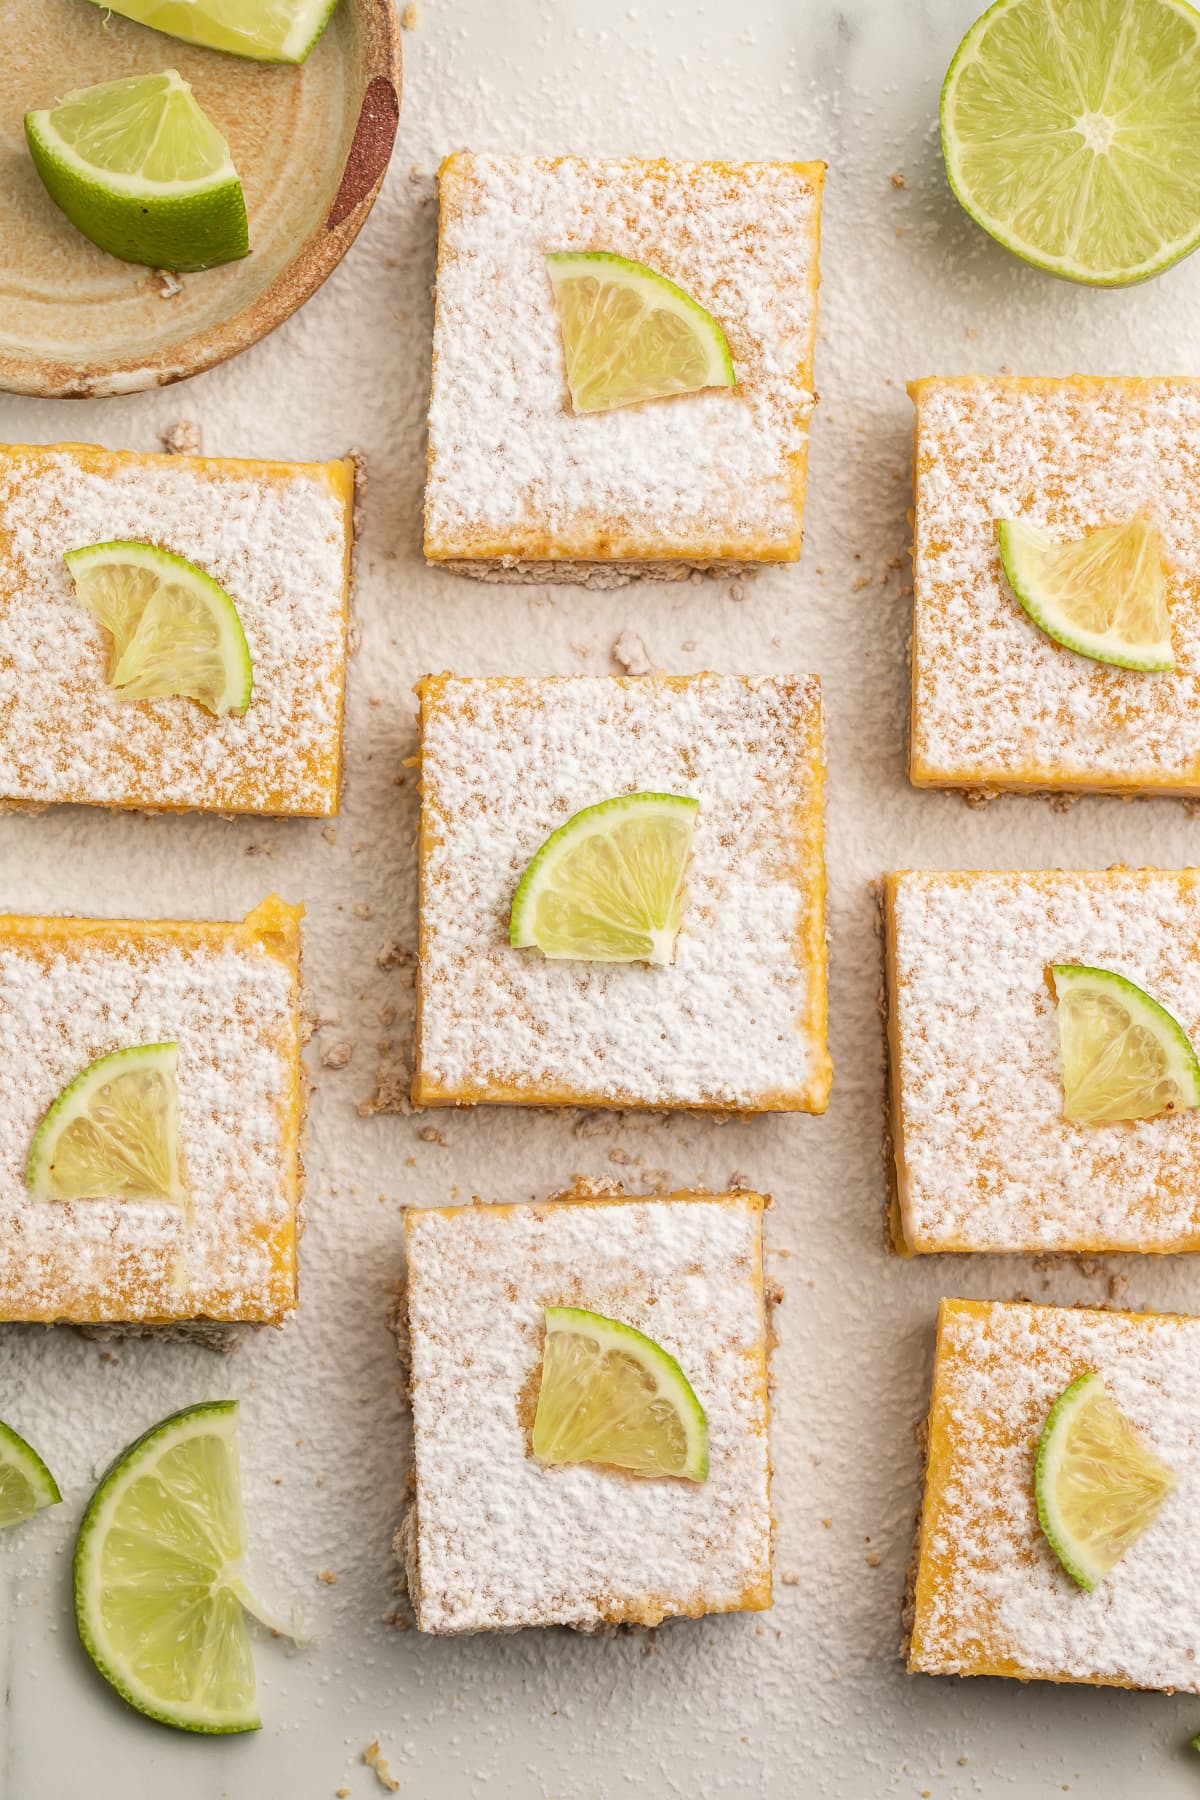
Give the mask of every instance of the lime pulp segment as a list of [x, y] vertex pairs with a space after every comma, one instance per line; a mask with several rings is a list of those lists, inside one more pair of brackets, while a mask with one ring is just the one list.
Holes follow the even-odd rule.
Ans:
[[1035, 1498], [1042, 1532], [1065, 1570], [1079, 1586], [1090, 1593], [1155, 1519], [1174, 1483], [1173, 1473], [1148, 1449], [1112, 1401], [1098, 1372], [1088, 1371], [1073, 1381], [1052, 1406], [1042, 1431], [1035, 1462]]
[[545, 1338], [540, 1388], [532, 1440], [535, 1455], [547, 1464], [598, 1463], [619, 1467], [642, 1476], [677, 1476], [702, 1483], [708, 1474], [707, 1421], [703, 1408], [675, 1358], [645, 1334], [624, 1323], [590, 1311], [567, 1307], [552, 1307], [545, 1310]]
[[1200, 114], [1195, 97], [1200, 78], [1200, 13], [1182, 0], [998, 0], [967, 32], [950, 66], [940, 100], [941, 137], [947, 172], [955, 196], [978, 224], [1018, 257], [1046, 271], [1085, 283], [1115, 286], [1143, 280], [1165, 269], [1200, 244]]
[[683, 889], [699, 802], [687, 796], [642, 792], [602, 801], [577, 813], [547, 839], [529, 865], [515, 894], [510, 917], [510, 943], [519, 948], [538, 947], [548, 958], [670, 964], [682, 919]]
[[54, 1478], [43, 1460], [29, 1443], [4, 1422], [0, 1420], [0, 1529], [4, 1529], [29, 1517], [42, 1508], [59, 1503], [62, 1497]]
[[26, 1166], [26, 1184], [36, 1198], [44, 1200], [79, 1200], [160, 1201], [187, 1207], [188, 1195], [180, 1172], [177, 1044], [170, 1042], [122, 1049], [97, 1059], [72, 1080], [49, 1107], [34, 1135]]
[[302, 63], [320, 38], [338, 0], [91, 0], [94, 4], [184, 41], [262, 61]]
[[243, 628], [234, 601], [214, 579], [186, 559], [153, 545], [129, 541], [116, 541], [79, 548], [64, 555], [78, 598], [112, 637], [107, 679], [124, 700], [174, 697], [191, 699], [217, 717], [246, 712], [253, 689], [252, 661]]
[[572, 406], [577, 413], [594, 412], [714, 387], [733, 387], [737, 379], [727, 341], [717, 321], [681, 288], [645, 265], [608, 252], [556, 252], [545, 255], [562, 336]]
[[25, 114], [27, 143], [40, 177], [52, 199], [75, 226], [101, 248], [128, 262], [183, 272], [201, 270], [246, 256], [250, 245], [242, 187], [226, 141], [196, 101], [189, 86], [175, 69], [123, 78], [74, 91], [56, 107]]
[[1157, 527], [1140, 518], [1123, 525], [1102, 528], [1060, 544], [1036, 527], [1019, 520], [998, 520], [997, 537], [1006, 579], [1023, 609], [1035, 624], [1058, 643], [1086, 657], [1133, 670], [1159, 672], [1175, 668], [1160, 538]]
[[261, 1725], [245, 1610], [248, 1599], [241, 1573], [245, 1534], [236, 1443], [237, 1401], [220, 1401], [185, 1408], [149, 1430], [116, 1460], [93, 1495], [80, 1526], [74, 1554], [74, 1593], [77, 1628], [82, 1645], [102, 1676], [138, 1711], [180, 1729], [212, 1734], [255, 1730]]
[[1169, 1012], [1134, 982], [1114, 971], [1084, 965], [1055, 964], [1050, 968], [1056, 1000], [1064, 1087], [1064, 1117], [1083, 1123], [1098, 1124], [1155, 1117], [1200, 1106], [1200, 1061], [1184, 1029]]

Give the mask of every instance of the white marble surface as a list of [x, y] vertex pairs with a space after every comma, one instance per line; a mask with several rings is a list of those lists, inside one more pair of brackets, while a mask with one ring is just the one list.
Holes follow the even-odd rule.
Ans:
[[[363, 641], [351, 677], [347, 806], [331, 846], [319, 826], [110, 818], [80, 810], [0, 821], [0, 905], [6, 908], [221, 915], [242, 910], [271, 887], [309, 902], [308, 973], [324, 1023], [309, 1053], [315, 1077], [301, 1317], [225, 1363], [182, 1345], [101, 1347], [65, 1332], [10, 1331], [0, 1343], [0, 1412], [37, 1439], [67, 1491], [66, 1505], [0, 1542], [0, 1792], [6, 1800], [318, 1800], [380, 1793], [359, 1752], [377, 1735], [409, 1800], [590, 1800], [708, 1794], [867, 1800], [878, 1796], [1195, 1795], [1200, 1699], [908, 1678], [896, 1656], [919, 1467], [912, 1427], [926, 1403], [935, 1307], [941, 1293], [1096, 1300], [1121, 1276], [1130, 1305], [1200, 1307], [1200, 1277], [1191, 1259], [1081, 1268], [1007, 1259], [898, 1263], [884, 1253], [878, 957], [870, 883], [887, 865], [1185, 863], [1200, 847], [1200, 827], [1177, 805], [1088, 801], [1063, 816], [1030, 799], [973, 812], [953, 797], [914, 793], [905, 780], [909, 411], [906, 377], [969, 370], [1194, 372], [1200, 360], [1200, 259], [1125, 294], [1076, 290], [1020, 267], [962, 217], [945, 188], [934, 126], [939, 81], [974, 0], [787, 5], [778, 0], [640, 0], [602, 12], [589, 0], [418, 0], [397, 154], [384, 196], [358, 246], [301, 316], [236, 362], [173, 391], [94, 404], [0, 400], [0, 437], [149, 447], [180, 416], [200, 422], [210, 452], [323, 456], [361, 445], [371, 469], [357, 601]], [[833, 1104], [825, 1119], [618, 1121], [582, 1137], [574, 1113], [359, 1117], [386, 1038], [405, 1044], [412, 971], [377, 964], [385, 945], [415, 941], [411, 681], [429, 667], [481, 672], [601, 670], [624, 627], [667, 669], [818, 669], [829, 707]], [[775, 1193], [773, 1268], [784, 1284], [774, 1435], [779, 1581], [775, 1611], [592, 1641], [561, 1633], [439, 1642], [394, 1629], [390, 1536], [398, 1514], [407, 1444], [383, 1308], [399, 1260], [400, 1204], [547, 1194], [577, 1172], [612, 1173], [614, 1151], [629, 1182], [724, 1183], [734, 1170]], [[463, 144], [484, 148], [825, 157], [830, 164], [808, 536], [802, 565], [763, 576], [738, 603], [723, 585], [605, 592], [483, 589], [421, 566], [419, 512], [434, 250], [433, 170], [442, 152]], [[245, 1485], [257, 1556], [275, 1596], [301, 1595], [318, 1641], [296, 1655], [269, 1640], [257, 1647], [265, 1730], [246, 1741], [192, 1741], [145, 1723], [111, 1697], [77, 1652], [69, 1607], [69, 1546], [84, 1499], [111, 1453], [170, 1407], [229, 1392], [242, 1396]], [[340, 1073], [322, 1067], [322, 1051], [353, 1039], [353, 1059]]]

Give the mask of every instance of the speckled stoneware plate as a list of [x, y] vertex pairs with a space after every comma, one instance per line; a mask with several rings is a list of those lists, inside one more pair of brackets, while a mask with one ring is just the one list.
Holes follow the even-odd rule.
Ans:
[[[77, 0], [3, 0], [3, 52], [0, 56], [0, 388], [47, 397], [91, 397], [163, 385], [206, 369], [253, 344], [301, 306], [335, 267], [362, 226], [382, 181], [395, 137], [400, 89], [399, 28], [393, 0], [341, 0], [322, 38], [303, 67], [277, 67], [191, 46]], [[73, 87], [171, 66], [178, 68], [228, 140], [242, 178], [250, 221], [251, 254], [241, 262], [174, 280], [111, 257], [82, 237], [60, 214], [42, 187], [25, 147], [24, 111], [52, 104]]]

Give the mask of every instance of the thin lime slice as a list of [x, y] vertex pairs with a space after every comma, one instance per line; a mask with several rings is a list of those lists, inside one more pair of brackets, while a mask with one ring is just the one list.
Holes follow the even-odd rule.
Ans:
[[577, 413], [609, 410], [643, 401], [736, 384], [736, 376], [728, 344], [717, 321], [678, 286], [645, 265], [607, 252], [560, 252], [546, 255], [562, 337], [572, 404]]
[[24, 1520], [43, 1508], [59, 1503], [62, 1497], [58, 1487], [46, 1464], [29, 1443], [5, 1423], [0, 1420], [0, 1530]]
[[169, 697], [189, 698], [219, 717], [246, 712], [253, 687], [252, 662], [235, 603], [216, 581], [184, 558], [149, 544], [116, 540], [71, 551], [63, 556], [73, 579], [78, 599], [112, 635], [108, 679], [124, 700]]
[[1182, 0], [1090, 0], [1084, 5], [1055, 0], [998, 0], [967, 32], [950, 66], [940, 98], [941, 137], [949, 181], [958, 200], [977, 223], [1017, 256], [1043, 270], [1084, 283], [1113, 286], [1133, 283], [1159, 273], [1200, 244], [1200, 113], [1195, 98], [1200, 72], [1200, 14]]
[[1169, 671], [1175, 667], [1160, 538], [1157, 527], [1137, 518], [1125, 524], [1092, 531], [1080, 539], [1059, 543], [1037, 528], [1019, 520], [998, 520], [997, 536], [1006, 579], [1025, 612], [1050, 638], [1085, 657], [1138, 671]]
[[246, 256], [249, 248], [247, 219], [241, 184], [226, 141], [195, 100], [188, 84], [174, 69], [157, 73], [132, 76], [71, 92], [56, 108], [26, 113], [25, 132], [35, 166], [52, 199], [76, 227], [101, 248], [126, 261], [181, 272], [201, 270]]
[[93, 0], [93, 4], [181, 40], [261, 61], [302, 63], [320, 38], [337, 4], [337, 0]]
[[1200, 1106], [1200, 1061], [1184, 1029], [1165, 1008], [1126, 977], [1109, 970], [1089, 966], [1057, 964], [1050, 968], [1056, 997], [1065, 1098], [1064, 1117], [1083, 1123], [1096, 1124], [1151, 1118]]
[[257, 1729], [261, 1725], [245, 1609], [249, 1602], [241, 1572], [245, 1535], [236, 1442], [237, 1401], [219, 1401], [192, 1406], [170, 1416], [144, 1434], [115, 1461], [93, 1495], [80, 1526], [74, 1557], [75, 1610], [80, 1642], [99, 1671], [132, 1707], [166, 1724], [195, 1732], [230, 1733]]
[[35, 1198], [42, 1200], [83, 1200], [160, 1201], [187, 1207], [189, 1199], [180, 1173], [177, 1044], [170, 1042], [121, 1049], [101, 1057], [84, 1069], [58, 1096], [37, 1126], [27, 1161], [26, 1183]]
[[515, 895], [510, 917], [510, 942], [518, 948], [538, 947], [547, 958], [670, 964], [681, 922], [683, 887], [699, 802], [689, 797], [643, 792], [606, 800], [577, 813], [547, 839], [528, 867]]
[[1173, 1473], [1147, 1448], [1112, 1401], [1099, 1374], [1091, 1370], [1072, 1382], [1050, 1409], [1041, 1435], [1035, 1464], [1035, 1492], [1039, 1521], [1049, 1544], [1068, 1575], [1090, 1593], [1155, 1519], [1174, 1483]]
[[676, 1360], [653, 1340], [631, 1326], [593, 1312], [567, 1307], [545, 1309], [545, 1338], [539, 1395], [532, 1439], [534, 1454], [546, 1464], [593, 1463], [612, 1465], [642, 1476], [676, 1476], [703, 1483], [708, 1473], [707, 1422], [703, 1408]]

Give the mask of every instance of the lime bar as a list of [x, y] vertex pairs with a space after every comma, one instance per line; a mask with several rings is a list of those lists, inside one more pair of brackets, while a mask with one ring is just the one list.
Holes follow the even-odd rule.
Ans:
[[1120, 1120], [1148, 1119], [1200, 1106], [1200, 1062], [1183, 1028], [1159, 1003], [1129, 979], [1113, 971], [1089, 966], [1054, 964], [1051, 970], [1056, 996], [1065, 1094], [1064, 1117], [1095, 1125]]
[[337, 0], [91, 0], [94, 4], [184, 41], [262, 61], [302, 63], [320, 38], [337, 4]]
[[69, 93], [57, 107], [25, 114], [25, 133], [34, 162], [47, 192], [72, 223], [99, 247], [126, 261], [179, 272], [199, 271], [246, 256], [250, 247], [243, 191], [225, 139], [197, 103], [187, 82], [173, 69], [159, 73], [130, 76]]
[[8, 1425], [0, 1420], [0, 1530], [19, 1523], [45, 1507], [59, 1503], [62, 1497], [54, 1478], [38, 1453]]

